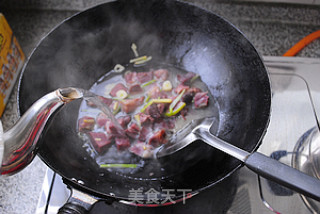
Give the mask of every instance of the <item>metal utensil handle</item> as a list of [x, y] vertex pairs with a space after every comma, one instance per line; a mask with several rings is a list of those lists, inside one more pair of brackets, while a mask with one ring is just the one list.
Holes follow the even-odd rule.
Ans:
[[208, 144], [236, 158], [245, 163], [248, 168], [260, 175], [264, 177], [296, 191], [302, 194], [312, 198], [320, 202], [320, 180], [305, 174], [295, 169], [262, 154], [257, 152], [251, 154], [239, 148], [234, 146], [215, 136], [210, 133], [206, 127], [202, 127], [194, 132], [198, 138], [202, 140]]
[[295, 169], [280, 162], [262, 154], [257, 152], [250, 155], [245, 162], [245, 165], [250, 169], [260, 175], [264, 177], [280, 184], [298, 192], [306, 196], [314, 199], [320, 202], [320, 180], [303, 173]]
[[203, 129], [201, 128], [197, 130], [196, 129], [193, 133], [197, 136], [197, 138], [202, 140], [209, 145], [224, 152], [237, 159], [243, 162], [245, 162], [245, 161], [250, 154], [250, 153], [239, 148], [213, 135], [207, 130], [203, 131]]

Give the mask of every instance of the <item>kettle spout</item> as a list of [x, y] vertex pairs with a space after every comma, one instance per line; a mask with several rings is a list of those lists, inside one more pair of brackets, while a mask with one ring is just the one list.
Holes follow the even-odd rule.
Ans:
[[57, 95], [62, 101], [63, 102], [67, 103], [73, 100], [78, 99], [83, 97], [83, 90], [81, 89], [70, 87], [66, 88], [63, 88], [56, 90]]
[[69, 102], [83, 97], [83, 90], [75, 88], [70, 87], [58, 89], [44, 96], [35, 102], [20, 118], [14, 126], [4, 133], [2, 131], [2, 126], [0, 123], [0, 160], [1, 166], [0, 171], [1, 175], [8, 175], [13, 174], [19, 171], [29, 164], [34, 159], [36, 145], [47, 122], [52, 114]]

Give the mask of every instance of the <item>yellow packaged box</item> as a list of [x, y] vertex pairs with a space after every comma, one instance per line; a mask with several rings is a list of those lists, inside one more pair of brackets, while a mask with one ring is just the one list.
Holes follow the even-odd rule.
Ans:
[[2, 115], [8, 100], [10, 94], [20, 72], [25, 60], [24, 54], [19, 44], [3, 14], [0, 13], [0, 116]]

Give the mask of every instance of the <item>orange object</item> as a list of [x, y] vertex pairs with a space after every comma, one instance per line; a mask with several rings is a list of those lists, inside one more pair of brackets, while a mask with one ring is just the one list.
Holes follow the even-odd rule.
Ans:
[[6, 104], [9, 98], [9, 96], [13, 88], [15, 82], [23, 65], [25, 58], [24, 54], [18, 42], [4, 16], [0, 12], [0, 117], [4, 110]]
[[316, 39], [320, 38], [320, 30], [318, 30], [308, 35], [302, 39], [286, 52], [283, 56], [294, 56], [306, 46], [310, 43]]

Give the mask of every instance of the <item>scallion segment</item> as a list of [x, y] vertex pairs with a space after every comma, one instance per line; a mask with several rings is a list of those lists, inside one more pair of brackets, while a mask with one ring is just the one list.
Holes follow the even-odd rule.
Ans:
[[140, 57], [139, 56], [137, 49], [137, 47], [135, 43], [132, 43], [131, 48], [136, 58]]
[[157, 81], [154, 79], [152, 80], [151, 80], [141, 85], [142, 89], [143, 88]]
[[149, 103], [147, 102], [149, 101], [151, 96], [148, 94], [145, 100], [145, 103]]
[[152, 99], [153, 101], [153, 103], [171, 103], [172, 101], [172, 99], [162, 99], [158, 98], [160, 99]]
[[118, 101], [114, 103], [112, 111], [113, 115], [115, 115], [120, 111], [121, 107]]
[[172, 112], [177, 103], [179, 102], [185, 92], [185, 88], [172, 102], [169, 107], [169, 112]]
[[120, 89], [122, 90], [117, 91], [116, 93], [116, 97], [120, 99], [124, 99], [128, 97], [128, 93], [124, 90]]
[[162, 99], [158, 98], [160, 99], [152, 99], [139, 111], [142, 113], [150, 106], [155, 103], [171, 103], [172, 101], [172, 99]]
[[172, 83], [168, 80], [167, 80], [163, 82], [162, 87], [163, 91], [166, 91], [167, 92], [172, 90]]
[[100, 164], [100, 167], [103, 168], [137, 168], [137, 164]]
[[171, 111], [165, 113], [165, 116], [169, 116], [167, 117], [173, 116], [179, 113], [186, 105], [186, 103], [184, 102], [179, 102], [175, 108]]
[[116, 64], [114, 68], [114, 71], [118, 73], [120, 73], [125, 70], [125, 67], [119, 64]]
[[134, 62], [134, 65], [140, 65], [145, 63], [153, 59], [151, 58], [153, 57], [149, 56], [144, 60], [141, 60]]
[[190, 79], [190, 83], [191, 83], [196, 80], [199, 76], [200, 75], [196, 75]]
[[139, 111], [142, 113], [151, 105], [153, 104], [153, 100], [151, 100]]
[[145, 55], [146, 56], [142, 56], [137, 58], [132, 59], [128, 62], [133, 63], [140, 61], [144, 61], [147, 60], [148, 57]]

